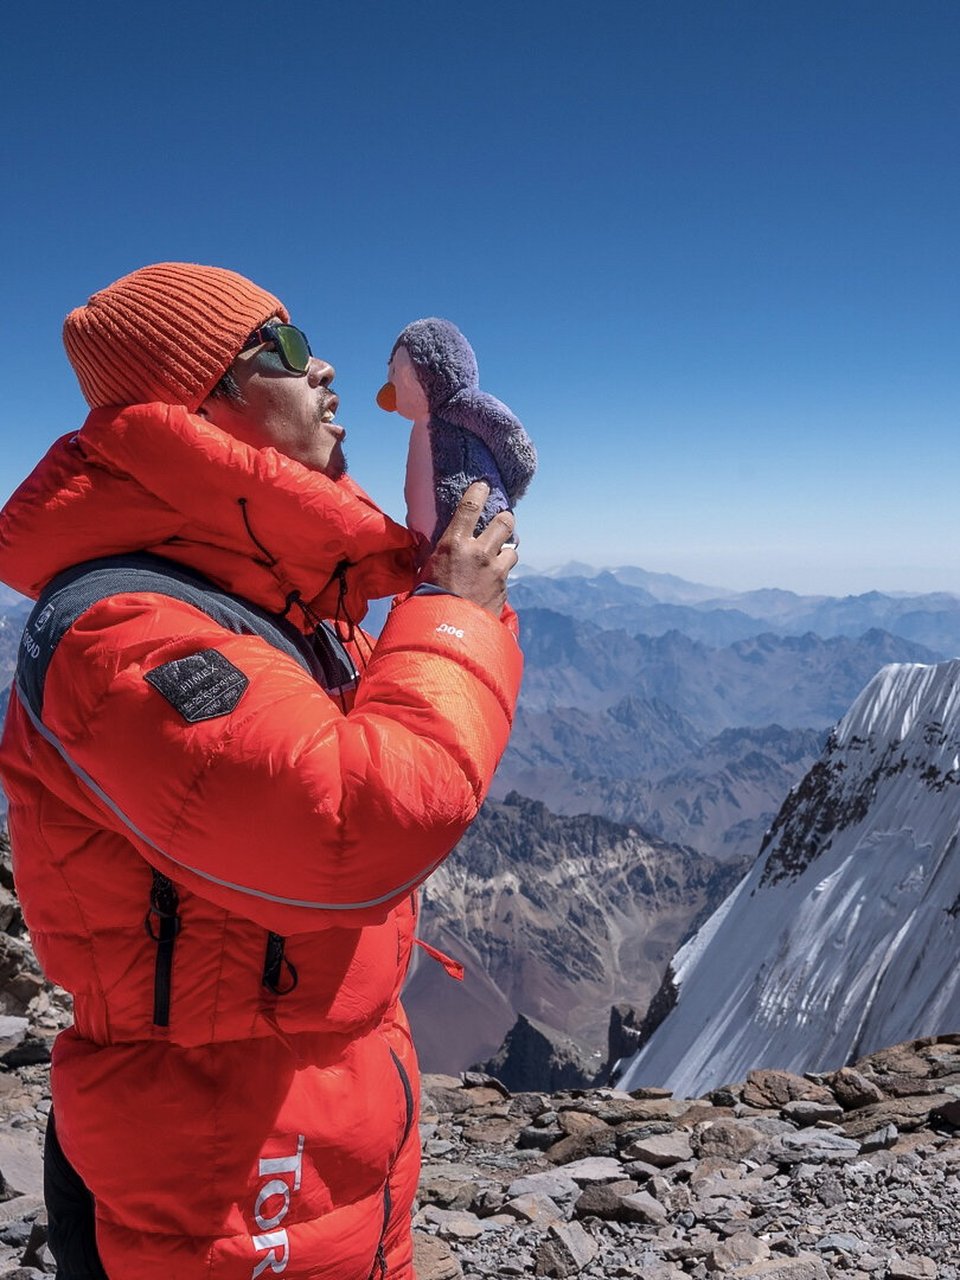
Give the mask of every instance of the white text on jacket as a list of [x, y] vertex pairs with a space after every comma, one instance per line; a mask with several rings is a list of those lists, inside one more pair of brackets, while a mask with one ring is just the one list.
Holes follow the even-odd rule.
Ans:
[[[298, 1135], [296, 1155], [286, 1157], [261, 1158], [259, 1162], [259, 1176], [266, 1180], [259, 1188], [254, 1207], [255, 1223], [262, 1233], [251, 1237], [256, 1252], [266, 1251], [265, 1256], [256, 1263], [251, 1274], [251, 1280], [255, 1280], [267, 1270], [279, 1275], [285, 1271], [291, 1256], [287, 1231], [280, 1225], [290, 1209], [292, 1195], [300, 1186], [305, 1135]], [[292, 1175], [291, 1183], [284, 1175]]]

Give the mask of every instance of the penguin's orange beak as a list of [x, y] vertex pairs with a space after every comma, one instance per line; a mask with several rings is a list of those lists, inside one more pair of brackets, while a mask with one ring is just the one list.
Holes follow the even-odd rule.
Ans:
[[387, 381], [381, 388], [377, 394], [376, 401], [379, 407], [384, 410], [390, 412], [395, 412], [397, 408], [396, 388], [392, 382]]

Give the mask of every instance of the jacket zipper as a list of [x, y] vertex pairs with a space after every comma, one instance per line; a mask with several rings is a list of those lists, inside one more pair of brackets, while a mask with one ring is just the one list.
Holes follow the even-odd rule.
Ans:
[[[392, 1208], [392, 1199], [390, 1189], [388, 1177], [384, 1185], [383, 1198], [383, 1223], [372, 1269], [370, 1275], [370, 1280], [376, 1280], [377, 1275], [382, 1280], [387, 1276], [388, 1268], [385, 1251], [385, 1239], [389, 1225]], [[397, 1053], [391, 1047], [390, 1054], [401, 1081], [405, 1097], [406, 1118], [402, 1138], [398, 1152], [398, 1157], [410, 1134], [414, 1117], [414, 1105], [413, 1092], [409, 1077]]]

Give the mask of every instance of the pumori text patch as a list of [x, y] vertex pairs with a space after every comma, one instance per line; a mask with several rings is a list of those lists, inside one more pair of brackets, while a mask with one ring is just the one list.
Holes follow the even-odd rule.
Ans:
[[190, 724], [226, 715], [233, 711], [249, 684], [248, 677], [215, 649], [206, 649], [195, 654], [168, 662], [146, 673], [144, 677]]

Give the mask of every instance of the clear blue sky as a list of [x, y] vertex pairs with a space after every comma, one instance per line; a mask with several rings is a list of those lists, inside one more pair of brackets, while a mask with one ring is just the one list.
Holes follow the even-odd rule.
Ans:
[[542, 568], [573, 557], [597, 564], [632, 564], [738, 588], [772, 585], [841, 594], [874, 588], [960, 591], [960, 4], [955, 0], [683, 0], [364, 3], [79, 3], [7, 6], [0, 50], [5, 308], [0, 419], [0, 488], [5, 497], [56, 436], [80, 424], [86, 410], [59, 342], [63, 315], [98, 288], [147, 261], [178, 259], [229, 265], [281, 295], [320, 353], [336, 364], [352, 474], [401, 519], [405, 425], [372, 404], [394, 336], [407, 321], [430, 313], [455, 319], [478, 351], [482, 386], [511, 405], [539, 444], [542, 469], [519, 510], [524, 560]]

